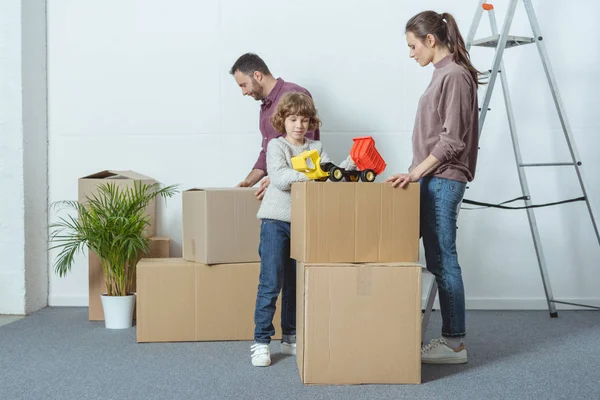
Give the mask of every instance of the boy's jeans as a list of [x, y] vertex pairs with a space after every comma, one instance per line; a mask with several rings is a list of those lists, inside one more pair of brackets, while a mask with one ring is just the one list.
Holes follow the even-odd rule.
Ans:
[[427, 269], [435, 276], [439, 290], [439, 299], [443, 322], [441, 335], [449, 337], [465, 337], [466, 331], [464, 287], [456, 249], [456, 238], [458, 210], [465, 191], [466, 184], [458, 181], [434, 177], [426, 177], [421, 179], [421, 231], [423, 239]]
[[290, 258], [290, 223], [281, 221], [264, 219], [261, 223], [259, 253], [261, 260], [260, 276], [254, 317], [255, 325], [254, 339], [256, 343], [268, 344], [275, 333], [275, 329], [273, 325], [273, 320], [277, 298], [282, 289], [282, 299], [281, 322], [283, 335], [295, 335], [296, 313], [296, 261]]

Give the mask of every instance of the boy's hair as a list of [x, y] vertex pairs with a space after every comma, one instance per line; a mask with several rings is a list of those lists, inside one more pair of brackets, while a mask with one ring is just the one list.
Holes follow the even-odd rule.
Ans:
[[252, 76], [255, 71], [261, 72], [264, 75], [271, 75], [271, 74], [265, 62], [257, 55], [253, 53], [246, 53], [239, 57], [231, 68], [232, 69], [228, 72], [233, 75], [238, 70], [245, 75]]
[[318, 116], [318, 113], [313, 101], [308, 95], [298, 92], [287, 92], [279, 102], [275, 111], [271, 118], [271, 122], [274, 129], [279, 133], [286, 133], [285, 126], [285, 121], [288, 116], [293, 115], [310, 118], [308, 129], [308, 131], [313, 131], [320, 127], [321, 122]]

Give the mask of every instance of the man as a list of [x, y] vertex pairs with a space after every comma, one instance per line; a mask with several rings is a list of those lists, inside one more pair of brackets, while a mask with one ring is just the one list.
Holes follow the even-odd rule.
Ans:
[[[270, 180], [267, 175], [266, 156], [267, 146], [270, 140], [282, 135], [276, 132], [271, 124], [270, 119], [283, 95], [288, 92], [301, 92], [311, 96], [307, 90], [291, 82], [286, 82], [280, 78], [274, 78], [264, 61], [257, 55], [252, 53], [245, 53], [235, 62], [230, 71], [241, 89], [244, 96], [248, 95], [257, 100], [262, 101], [259, 122], [259, 126], [262, 136], [262, 149], [253, 168], [246, 178], [236, 186], [241, 187], [252, 187], [263, 178], [267, 176], [261, 183], [256, 195], [260, 201], [263, 197]], [[320, 140], [320, 131], [317, 129], [306, 133], [307, 138], [314, 140]]]

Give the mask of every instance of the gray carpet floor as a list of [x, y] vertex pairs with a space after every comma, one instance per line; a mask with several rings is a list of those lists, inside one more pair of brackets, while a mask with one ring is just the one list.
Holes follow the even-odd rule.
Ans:
[[[0, 400], [33, 399], [37, 400], [138, 399], [335, 399], [600, 399], [600, 311], [560, 311], [558, 319], [551, 319], [546, 311], [468, 311], [468, 340], [469, 364], [457, 366], [422, 366], [422, 385], [305, 386], [301, 383], [294, 358], [279, 356], [277, 343], [272, 344], [274, 363], [270, 368], [253, 368], [249, 361], [249, 342], [138, 344], [135, 340], [135, 328], [117, 331], [105, 329], [102, 322], [87, 322], [87, 308], [46, 308], [26, 318], [0, 327]], [[433, 313], [428, 336], [435, 337], [441, 327], [439, 312]]]

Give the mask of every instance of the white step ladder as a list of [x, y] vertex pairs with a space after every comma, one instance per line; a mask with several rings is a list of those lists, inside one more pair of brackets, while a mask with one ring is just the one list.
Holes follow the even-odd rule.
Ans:
[[[529, 223], [549, 310], [550, 317], [557, 317], [556, 303], [599, 309], [600, 307], [555, 300], [551, 288], [535, 216], [531, 202], [525, 169], [532, 167], [560, 167], [567, 166], [574, 167], [583, 195], [583, 199], [586, 203], [590, 218], [597, 240], [600, 246], [600, 236], [580, 169], [581, 163], [574, 142], [572, 133], [551, 67], [540, 28], [532, 5], [530, 0], [522, 0], [533, 32], [533, 37], [511, 36], [509, 32], [519, 0], [509, 0], [509, 6], [505, 18], [502, 32], [498, 32], [493, 5], [480, 0], [466, 40], [467, 51], [473, 46], [495, 48], [495, 53], [491, 69], [487, 75], [488, 79], [483, 102], [480, 107], [479, 126], [479, 135], [481, 135], [491, 97], [497, 77], [500, 76], [519, 179], [525, 203]], [[505, 70], [502, 59], [504, 50], [514, 47], [533, 43], [537, 46], [562, 128], [571, 157], [571, 161], [547, 163], [524, 163], [521, 155]], [[491, 28], [492, 36], [473, 40], [484, 12], [488, 12]], [[434, 279], [430, 288], [422, 326], [424, 335], [437, 291], [437, 285]]]

